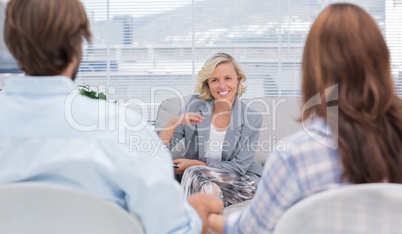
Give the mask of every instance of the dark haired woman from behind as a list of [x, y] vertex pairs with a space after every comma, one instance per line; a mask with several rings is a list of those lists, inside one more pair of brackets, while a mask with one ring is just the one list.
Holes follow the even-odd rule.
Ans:
[[309, 127], [285, 139], [287, 146], [286, 152], [274, 152], [267, 159], [262, 177], [256, 193], [250, 205], [240, 213], [229, 216], [226, 220], [223, 216], [209, 215], [209, 225], [217, 232], [234, 233], [271, 233], [280, 217], [287, 209], [298, 201], [318, 192], [350, 184], [391, 182], [389, 183], [402, 183], [402, 104], [395, 92], [391, 75], [389, 50], [379, 28], [373, 18], [361, 8], [351, 4], [333, 4], [324, 10], [318, 17], [312, 26], [305, 44], [302, 66], [303, 78], [302, 88], [304, 108], [300, 120], [313, 119]]

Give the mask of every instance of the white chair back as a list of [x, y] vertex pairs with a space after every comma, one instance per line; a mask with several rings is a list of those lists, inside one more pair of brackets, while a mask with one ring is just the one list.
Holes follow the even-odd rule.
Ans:
[[142, 227], [138, 220], [123, 209], [115, 204], [73, 189], [53, 185], [37, 183], [14, 183], [16, 184], [0, 185], [0, 233], [5, 234], [44, 234], [48, 233], [67, 234], [124, 234], [143, 233]]
[[299, 202], [285, 212], [278, 222], [274, 230], [274, 234], [370, 234], [393, 234], [402, 233], [402, 185], [381, 183], [377, 184], [366, 184], [346, 186], [342, 188], [325, 191], [311, 196]]

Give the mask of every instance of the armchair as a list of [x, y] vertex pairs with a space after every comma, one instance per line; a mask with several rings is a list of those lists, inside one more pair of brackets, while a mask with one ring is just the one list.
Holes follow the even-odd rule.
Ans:
[[90, 233], [103, 234], [117, 233], [122, 234], [143, 233], [142, 227], [137, 219], [118, 206], [112, 203], [70, 188], [47, 184], [35, 183], [15, 183], [0, 186], [0, 233], [27, 234], [25, 233], [36, 234], [50, 233], [65, 234], [86, 234]]

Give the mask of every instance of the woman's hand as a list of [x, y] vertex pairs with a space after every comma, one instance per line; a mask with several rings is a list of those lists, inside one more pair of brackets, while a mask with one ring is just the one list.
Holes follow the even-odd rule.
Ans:
[[187, 198], [188, 203], [196, 210], [200, 217], [203, 223], [203, 229], [202, 234], [207, 233], [208, 227], [208, 217], [209, 217], [213, 214], [214, 214], [219, 217], [217, 214], [221, 214], [224, 207], [222, 201], [219, 200], [214, 196], [210, 194], [200, 193], [195, 193], [193, 194]]
[[193, 160], [182, 158], [178, 159], [173, 160], [173, 163], [178, 164], [176, 165], [180, 168], [175, 168], [174, 171], [174, 173], [178, 175], [182, 175], [187, 168], [194, 165], [199, 165], [206, 166], [206, 163], [201, 161], [195, 160]]
[[219, 234], [223, 234], [224, 232], [224, 226], [226, 221], [226, 217], [217, 214], [211, 213], [208, 217], [208, 222], [207, 222], [210, 229], [211, 231], [212, 229], [213, 233]]
[[171, 119], [171, 122], [175, 123], [175, 125], [184, 125], [197, 124], [201, 123], [203, 119], [206, 119], [202, 115], [189, 112], [187, 113], [176, 116], [175, 117]]
[[192, 113], [186, 113], [174, 117], [170, 119], [168, 123], [163, 130], [159, 132], [159, 136], [164, 144], [168, 145], [171, 140], [176, 129], [180, 124], [184, 125], [197, 124], [201, 123], [203, 119], [206, 119], [204, 117], [198, 114]]

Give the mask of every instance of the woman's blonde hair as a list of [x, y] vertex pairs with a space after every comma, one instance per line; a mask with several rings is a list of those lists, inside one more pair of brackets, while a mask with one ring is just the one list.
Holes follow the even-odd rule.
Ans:
[[201, 99], [210, 100], [214, 98], [210, 92], [208, 83], [208, 79], [212, 74], [217, 66], [221, 64], [228, 63], [232, 63], [239, 79], [239, 82], [237, 88], [237, 94], [239, 97], [246, 91], [246, 86], [242, 85], [242, 84], [246, 79], [244, 72], [238, 63], [234, 59], [233, 57], [225, 53], [217, 53], [207, 60], [204, 65], [201, 69], [198, 74], [198, 83], [195, 88], [195, 92], [198, 92]]

